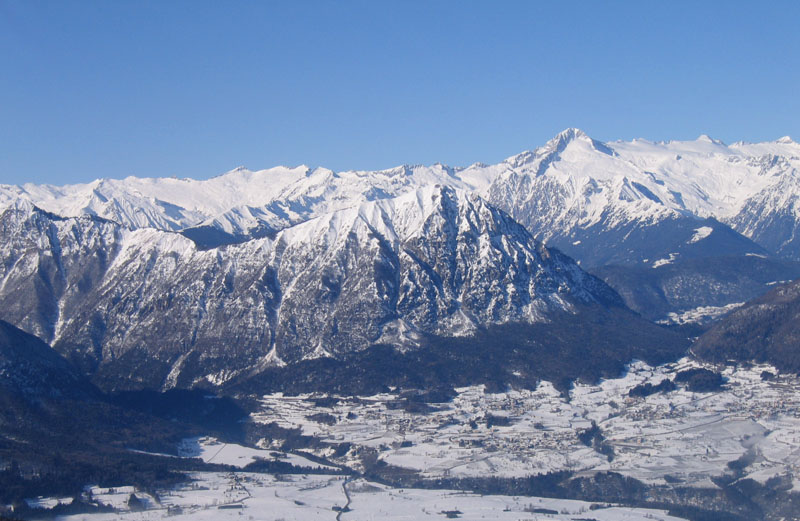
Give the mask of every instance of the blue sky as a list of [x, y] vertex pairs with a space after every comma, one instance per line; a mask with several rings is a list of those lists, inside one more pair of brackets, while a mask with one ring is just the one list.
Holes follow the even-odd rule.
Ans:
[[340, 169], [379, 169], [407, 163], [466, 165], [478, 161], [489, 163], [540, 145], [565, 127], [578, 126], [597, 139], [693, 139], [703, 132], [727, 142], [772, 140], [788, 134], [800, 139], [800, 43], [799, 2], [647, 2], [308, 1], [72, 1], [0, 0], [0, 183], [67, 183], [132, 175], [207, 178], [243, 164], [251, 169], [302, 164]]

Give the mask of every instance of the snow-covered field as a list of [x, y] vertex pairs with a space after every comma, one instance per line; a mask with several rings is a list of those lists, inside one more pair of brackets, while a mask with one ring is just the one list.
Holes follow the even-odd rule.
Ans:
[[199, 438], [191, 438], [183, 440], [179, 447], [179, 455], [183, 457], [197, 457], [208, 463], [216, 463], [230, 465], [242, 468], [255, 461], [262, 460], [281, 461], [295, 466], [316, 469], [337, 470], [337, 468], [312, 461], [300, 455], [278, 451], [253, 448], [231, 443], [224, 443], [212, 437], [201, 437]]
[[580, 501], [523, 497], [478, 495], [449, 490], [396, 489], [362, 480], [351, 481], [342, 476], [313, 475], [292, 475], [276, 476], [247, 473], [199, 473], [193, 475], [193, 481], [185, 486], [160, 494], [160, 503], [142, 512], [121, 511], [116, 513], [66, 516], [58, 518], [65, 521], [105, 521], [117, 520], [146, 521], [167, 518], [178, 521], [183, 519], [200, 520], [234, 519], [239, 520], [385, 520], [440, 519], [455, 518], [467, 520], [495, 519], [500, 520], [573, 520], [577, 517], [595, 519], [599, 521], [680, 520], [662, 511], [591, 504]]
[[[627, 395], [633, 387], [648, 382], [654, 385], [684, 369], [699, 366], [684, 359], [674, 364], [654, 368], [640, 362], [634, 363], [624, 377], [604, 381], [597, 385], [575, 385], [567, 400], [546, 381], [535, 390], [488, 394], [480, 387], [461, 388], [452, 403], [434, 405], [436, 411], [421, 415], [386, 406], [398, 397], [391, 394], [341, 400], [331, 407], [318, 407], [309, 396], [289, 397], [278, 394], [263, 397], [263, 410], [253, 420], [302, 430], [327, 441], [378, 449], [380, 459], [392, 465], [414, 469], [429, 477], [525, 476], [559, 470], [591, 473], [608, 469], [653, 484], [680, 483], [693, 486], [715, 487], [709, 478], [729, 472], [727, 464], [747, 454], [753, 459], [744, 471], [761, 483], [772, 476], [791, 474], [797, 489], [800, 472], [800, 400], [797, 377], [782, 375], [767, 382], [761, 378], [762, 371], [775, 371], [767, 366], [724, 370], [728, 380], [722, 393], [692, 393], [681, 387], [669, 393], [634, 398]], [[576, 433], [589, 428], [595, 422], [615, 454], [612, 460], [580, 442]], [[310, 415], [324, 411], [336, 419], [331, 425], [314, 421]], [[358, 468], [359, 461], [344, 459], [341, 463]], [[486, 416], [493, 417], [489, 427]]]

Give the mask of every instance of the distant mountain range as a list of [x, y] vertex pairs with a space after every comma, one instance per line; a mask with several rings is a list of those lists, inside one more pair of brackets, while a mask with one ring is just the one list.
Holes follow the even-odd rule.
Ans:
[[0, 317], [50, 343], [104, 386], [163, 387], [222, 384], [236, 377], [306, 360], [344, 357], [381, 343], [411, 350], [427, 338], [465, 338], [493, 327], [514, 324], [557, 324], [586, 308], [634, 310], [649, 319], [673, 324], [710, 319], [764, 293], [779, 282], [800, 277], [800, 245], [797, 241], [800, 146], [786, 137], [771, 143], [726, 145], [704, 136], [695, 141], [658, 143], [643, 141], [602, 143], [570, 128], [540, 148], [489, 166], [477, 164], [465, 168], [410, 166], [373, 172], [281, 167], [255, 172], [240, 168], [207, 181], [129, 178], [66, 186], [0, 186]]
[[[600, 143], [577, 129], [567, 129], [540, 148], [517, 155], [495, 165], [475, 164], [462, 169], [443, 166], [406, 166], [380, 171], [356, 171], [334, 172], [323, 168], [281, 167], [253, 172], [241, 167], [207, 181], [167, 178], [129, 178], [58, 187], [47, 185], [0, 186], [0, 205], [24, 198], [42, 209], [64, 217], [96, 215], [133, 229], [147, 227], [168, 231], [215, 230], [218, 240], [237, 241], [268, 234], [327, 213], [367, 201], [391, 198], [425, 186], [438, 184], [476, 193], [513, 216], [539, 238], [590, 264], [656, 262], [665, 245], [650, 245], [648, 249], [632, 243], [631, 252], [590, 252], [580, 236], [629, 228], [633, 222], [642, 227], [667, 220], [712, 218], [727, 225], [773, 254], [800, 260], [800, 240], [796, 236], [800, 208], [797, 203], [800, 192], [800, 146], [787, 137], [769, 143], [727, 145], [703, 135], [695, 141], [656, 143], [643, 141]], [[693, 232], [705, 226], [702, 220], [685, 237], [697, 244], [711, 237], [706, 231]], [[738, 249], [747, 248], [743, 240]]]

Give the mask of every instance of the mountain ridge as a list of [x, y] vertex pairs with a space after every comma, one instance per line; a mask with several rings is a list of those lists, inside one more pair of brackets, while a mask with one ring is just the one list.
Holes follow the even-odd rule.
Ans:
[[[123, 180], [97, 180], [90, 183], [57, 187], [49, 185], [0, 186], [0, 206], [18, 198], [27, 198], [44, 209], [66, 217], [86, 213], [108, 218], [128, 227], [152, 227], [175, 231], [208, 226], [232, 236], [231, 242], [245, 240], [251, 235], [273, 231], [362, 201], [393, 197], [428, 184], [441, 184], [476, 192], [510, 213], [544, 239], [555, 234], [567, 235], [570, 227], [595, 223], [609, 205], [630, 216], [622, 218], [642, 221], [666, 215], [715, 217], [759, 243], [763, 234], [753, 222], [767, 210], [767, 219], [781, 208], [776, 194], [800, 194], [797, 170], [800, 160], [800, 145], [784, 140], [753, 144], [738, 143], [730, 146], [704, 139], [655, 143], [644, 140], [599, 142], [578, 129], [568, 128], [539, 148], [516, 155], [494, 165], [475, 164], [465, 167], [407, 165], [378, 171], [332, 171], [324, 168], [278, 167], [253, 172], [240, 167], [205, 181], [165, 178], [127, 178]], [[513, 196], [491, 196], [510, 189], [521, 194], [531, 193], [528, 185], [503, 189], [503, 177], [522, 177], [547, 177], [552, 190], [571, 195], [547, 212], [527, 216]], [[771, 239], [767, 248], [789, 256], [799, 256], [787, 231]], [[795, 230], [800, 205], [792, 213], [783, 217]], [[559, 225], [559, 215], [571, 217]], [[639, 208], [621, 203], [638, 202]]]
[[1, 317], [43, 337], [90, 374], [120, 376], [135, 385], [155, 387], [192, 386], [200, 379], [216, 385], [245, 369], [272, 366], [315, 357], [339, 356], [380, 342], [412, 347], [422, 335], [464, 336], [492, 324], [543, 322], [583, 304], [625, 308], [621, 298], [600, 280], [584, 272], [570, 258], [537, 242], [524, 227], [474, 194], [439, 186], [429, 186], [393, 199], [380, 199], [323, 215], [278, 232], [274, 237], [203, 250], [181, 234], [146, 228], [133, 230], [93, 217], [57, 218], [31, 205], [21, 205], [0, 215], [4, 262], [0, 290]]

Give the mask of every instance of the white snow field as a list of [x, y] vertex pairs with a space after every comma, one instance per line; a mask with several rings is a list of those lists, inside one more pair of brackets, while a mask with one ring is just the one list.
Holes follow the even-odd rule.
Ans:
[[316, 469], [338, 470], [337, 468], [315, 462], [296, 454], [248, 447], [236, 444], [221, 442], [213, 437], [206, 437], [184, 439], [179, 447], [179, 455], [183, 457], [197, 457], [208, 463], [216, 463], [230, 465], [242, 468], [253, 462], [261, 459], [285, 462], [295, 466]]
[[185, 486], [160, 493], [160, 503], [140, 512], [122, 511], [108, 514], [84, 514], [59, 517], [64, 521], [107, 521], [116, 520], [147, 521], [167, 518], [175, 520], [308, 520], [345, 521], [441, 519], [454, 518], [466, 520], [573, 520], [577, 517], [590, 518], [600, 521], [636, 521], [645, 520], [676, 521], [680, 520], [659, 510], [619, 507], [608, 504], [596, 505], [580, 501], [523, 497], [478, 495], [449, 490], [395, 489], [362, 480], [351, 481], [341, 476], [315, 475], [288, 475], [276, 476], [246, 473], [198, 473], [192, 475], [193, 481]]

